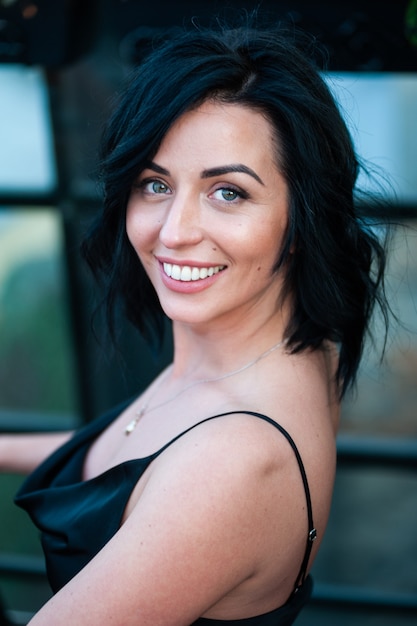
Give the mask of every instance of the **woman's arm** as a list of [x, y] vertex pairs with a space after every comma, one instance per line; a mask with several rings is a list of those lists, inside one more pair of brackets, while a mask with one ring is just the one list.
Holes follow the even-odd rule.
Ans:
[[[277, 543], [272, 549], [272, 559], [282, 563], [285, 568], [288, 539], [297, 523], [291, 501], [296, 498], [301, 509], [300, 523], [303, 530], [306, 524], [303, 513], [302, 490], [292, 489], [288, 506], [277, 505], [283, 497], [282, 463], [275, 460], [282, 448], [292, 467], [294, 462], [284, 444], [272, 442], [268, 425], [251, 424], [245, 418], [237, 433], [235, 423], [225, 419], [221, 424], [204, 426], [186, 435], [163, 453], [154, 463], [144, 481], [139, 481], [128, 516], [117, 533], [84, 569], [51, 599], [31, 620], [30, 626], [101, 626], [105, 624], [122, 624], [126, 626], [187, 626], [229, 595], [233, 609], [254, 611], [249, 598], [236, 596], [236, 591], [247, 585], [263, 568], [263, 559], [271, 559], [271, 547], [268, 543], [272, 533]], [[292, 584], [292, 580], [281, 572], [277, 579]], [[278, 503], [271, 507], [271, 492]], [[278, 583], [274, 582], [274, 602], [278, 602], [275, 594]], [[290, 593], [287, 589], [282, 604]], [[259, 598], [253, 603], [258, 606]]]
[[61, 432], [57, 433], [9, 434], [0, 434], [0, 471], [5, 472], [28, 474], [34, 470], [42, 461], [70, 438], [73, 432]]

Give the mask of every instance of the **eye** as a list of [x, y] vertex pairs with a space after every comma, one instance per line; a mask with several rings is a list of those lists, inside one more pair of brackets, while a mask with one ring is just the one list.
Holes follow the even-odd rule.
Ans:
[[151, 179], [147, 178], [136, 182], [138, 183], [134, 186], [144, 194], [147, 195], [162, 195], [169, 194], [171, 191], [170, 187], [162, 181], [157, 179]]
[[228, 202], [232, 203], [237, 201], [240, 199], [244, 199], [248, 197], [248, 194], [247, 194], [241, 190], [236, 189], [232, 187], [221, 187], [214, 191], [212, 195], [214, 199]]
[[156, 194], [165, 194], [169, 192], [169, 188], [166, 184], [161, 181], [157, 180], [152, 180], [154, 181], [144, 181], [143, 186], [146, 192]]

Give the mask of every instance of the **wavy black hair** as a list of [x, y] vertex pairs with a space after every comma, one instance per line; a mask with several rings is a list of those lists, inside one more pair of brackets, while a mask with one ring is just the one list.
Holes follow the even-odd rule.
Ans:
[[248, 27], [224, 28], [192, 28], [157, 43], [133, 73], [104, 133], [101, 156], [101, 178], [104, 190], [103, 208], [82, 246], [84, 255], [96, 275], [105, 280], [108, 321], [113, 332], [115, 305], [121, 302], [128, 318], [145, 336], [151, 329], [161, 331], [163, 315], [157, 296], [126, 235], [125, 214], [132, 184], [157, 151], [168, 130], [180, 116], [208, 99], [250, 107], [263, 113], [275, 129], [278, 165], [287, 182], [289, 190], [289, 222], [283, 245], [278, 249], [275, 269], [285, 268], [285, 296], [290, 294], [293, 304], [292, 315], [286, 333], [289, 348], [294, 352], [319, 348], [326, 339], [337, 343], [340, 355], [337, 376], [341, 397], [354, 384], [374, 304], [379, 303], [386, 321], [388, 308], [383, 289], [385, 247], [358, 215], [354, 192], [360, 166], [346, 124], [311, 51], [301, 47], [295, 34], [276, 28], [268, 30]]

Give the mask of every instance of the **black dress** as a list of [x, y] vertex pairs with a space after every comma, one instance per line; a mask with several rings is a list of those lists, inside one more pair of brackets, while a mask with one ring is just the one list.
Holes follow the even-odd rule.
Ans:
[[[41, 464], [24, 482], [15, 499], [16, 504], [25, 509], [41, 532], [41, 539], [46, 561], [47, 576], [53, 592], [57, 591], [78, 573], [103, 547], [119, 529], [124, 511], [132, 491], [140, 477], [152, 461], [176, 440], [190, 430], [207, 421], [231, 414], [226, 413], [210, 417], [186, 430], [153, 454], [146, 457], [123, 462], [91, 480], [83, 480], [82, 475], [85, 457], [93, 441], [120, 413], [123, 407], [119, 406], [82, 428], [66, 443]], [[300, 469], [306, 495], [308, 530], [306, 534], [306, 551], [292, 594], [286, 603], [275, 610], [259, 616], [237, 620], [216, 620], [201, 618], [194, 622], [194, 626], [290, 626], [310, 597], [312, 589], [311, 577], [306, 575], [309, 556], [315, 535], [308, 484], [301, 458], [295, 445], [289, 434], [275, 422], [262, 414], [245, 411], [237, 411], [258, 417], [272, 424], [285, 436], [293, 449]]]

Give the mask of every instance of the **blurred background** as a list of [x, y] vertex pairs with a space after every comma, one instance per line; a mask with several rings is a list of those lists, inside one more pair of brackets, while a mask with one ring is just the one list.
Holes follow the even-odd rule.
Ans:
[[[334, 501], [327, 534], [314, 567], [315, 588], [313, 601], [296, 623], [300, 626], [388, 625], [399, 626], [417, 623], [417, 1], [310, 2], [255, 2], [100, 0], [0, 0], [0, 432], [76, 428], [128, 395], [138, 393], [169, 359], [171, 346], [169, 332], [161, 355], [153, 353], [127, 325], [121, 331], [122, 358], [109, 347], [100, 315], [96, 315], [94, 332], [90, 321], [101, 298], [79, 256], [79, 242], [101, 200], [96, 174], [97, 148], [102, 124], [122, 83], [139, 60], [142, 44], [157, 32], [187, 23], [195, 16], [204, 25], [217, 13], [227, 17], [259, 6], [269, 20], [286, 22], [314, 34], [328, 51], [328, 66], [324, 73], [339, 102], [360, 154], [381, 169], [389, 190], [387, 223], [393, 223], [388, 287], [391, 303], [400, 321], [392, 326], [383, 365], [379, 362], [382, 339], [377, 318], [374, 324], [375, 343], [367, 348], [356, 393], [345, 401], [338, 447], [339, 461]], [[25, 514], [12, 503], [23, 477], [8, 474], [0, 476], [0, 596], [4, 609], [4, 623], [26, 624], [31, 615], [49, 596], [37, 534]], [[384, 222], [374, 226], [383, 235]], [[362, 203], [359, 208], [366, 216], [367, 206]]]

